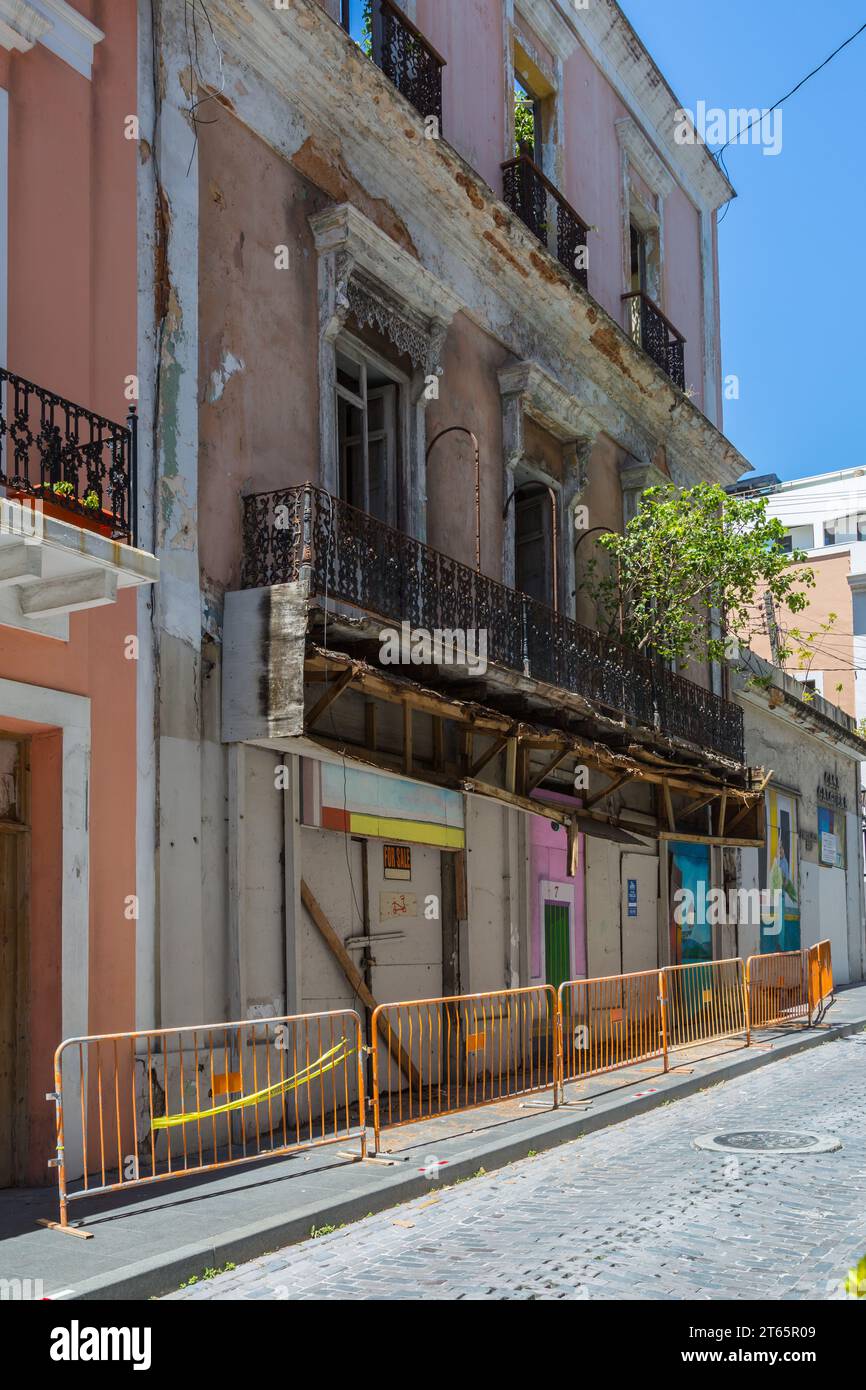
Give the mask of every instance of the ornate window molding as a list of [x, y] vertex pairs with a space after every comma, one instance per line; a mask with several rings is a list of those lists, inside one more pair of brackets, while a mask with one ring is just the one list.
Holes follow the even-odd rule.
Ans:
[[[505, 500], [513, 495], [519, 471], [525, 457], [525, 420], [528, 416], [562, 444], [566, 467], [562, 482], [547, 478], [557, 493], [560, 516], [559, 548], [560, 552], [560, 595], [569, 613], [574, 591], [574, 548], [566, 538], [571, 535], [573, 510], [586, 486], [589, 457], [599, 431], [580, 402], [534, 362], [527, 361], [500, 370], [498, 374], [501, 395], [504, 473], [503, 484]], [[515, 582], [515, 552], [516, 532], [513, 506], [507, 506], [504, 516], [502, 566], [503, 582], [512, 586]]]
[[347, 302], [358, 324], [362, 326], [370, 325], [390, 340], [400, 355], [408, 356], [415, 368], [426, 367], [431, 359], [431, 333], [424, 322], [409, 312], [404, 311], [388, 296], [368, 282], [363, 276], [351, 274], [345, 288]]
[[456, 296], [408, 253], [350, 204], [343, 204], [310, 219], [320, 263], [320, 290], [325, 296], [320, 302], [325, 335], [332, 340], [352, 311], [361, 323], [372, 323], [403, 353], [407, 353], [416, 368], [424, 367], [426, 375], [436, 372], [446, 331], [460, 304]]
[[310, 219], [319, 259], [319, 337], [320, 477], [322, 486], [332, 493], [338, 492], [338, 434], [335, 408], [336, 366], [335, 344], [352, 314], [360, 326], [372, 325], [391, 342], [398, 353], [409, 358], [415, 371], [410, 387], [411, 405], [400, 481], [402, 510], [406, 531], [422, 540], [426, 538], [425, 388], [429, 377], [441, 375], [440, 360], [449, 325], [461, 304], [455, 295], [421, 264], [353, 206], [344, 203]]
[[634, 165], [645, 181], [661, 199], [668, 197], [674, 186], [674, 178], [658, 155], [649, 141], [632, 118], [626, 117], [616, 122], [616, 129], [621, 149]]
[[515, 0], [515, 12], [530, 26], [556, 59], [565, 63], [579, 43], [576, 33], [550, 0]]

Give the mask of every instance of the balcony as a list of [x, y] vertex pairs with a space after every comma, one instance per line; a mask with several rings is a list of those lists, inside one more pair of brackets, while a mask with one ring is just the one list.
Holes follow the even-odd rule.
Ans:
[[[446, 63], [416, 26], [389, 0], [371, 0], [369, 15], [370, 30], [369, 53], [375, 63], [424, 119], [434, 116], [438, 123], [438, 133], [442, 134], [442, 70]], [[349, 0], [343, 0], [343, 28], [350, 31]]]
[[685, 376], [684, 353], [686, 340], [665, 316], [653, 300], [641, 291], [621, 296], [623, 301], [628, 303], [628, 330], [634, 342], [638, 344], [681, 390], [685, 390]]
[[486, 630], [488, 662], [575, 694], [619, 720], [627, 718], [662, 736], [681, 739], [740, 763], [744, 761], [743, 716], [740, 707], [655, 664], [614, 639], [606, 637], [481, 574], [310, 485], [248, 496], [243, 499], [243, 589], [257, 589], [304, 580], [311, 596], [344, 602], [387, 624], [408, 623], [427, 632]]
[[0, 483], [13, 498], [39, 500], [44, 512], [134, 545], [136, 419], [134, 410], [125, 426], [119, 425], [4, 369], [0, 371]]
[[[503, 163], [503, 200], [569, 273], [586, 289], [588, 285], [586, 257], [588, 226], [527, 153]], [[578, 253], [582, 249], [581, 264], [577, 265]]]
[[156, 582], [159, 566], [154, 557], [135, 548], [136, 482], [136, 417], [134, 411], [123, 426], [5, 369], [0, 369], [0, 623], [64, 639], [68, 634], [69, 613], [116, 602], [118, 589]]

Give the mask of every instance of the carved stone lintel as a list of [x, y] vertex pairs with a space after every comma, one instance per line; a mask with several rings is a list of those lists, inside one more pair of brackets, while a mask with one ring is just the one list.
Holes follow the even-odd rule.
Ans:
[[371, 325], [391, 342], [401, 356], [408, 356], [416, 368], [426, 365], [430, 355], [430, 344], [431, 334], [428, 327], [406, 312], [386, 295], [363, 278], [354, 274], [348, 280], [347, 293], [350, 308], [359, 326]]

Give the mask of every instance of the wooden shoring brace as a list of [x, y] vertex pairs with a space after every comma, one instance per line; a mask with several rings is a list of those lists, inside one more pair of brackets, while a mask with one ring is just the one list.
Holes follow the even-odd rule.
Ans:
[[[301, 879], [301, 899], [313, 922], [331, 951], [354, 992], [371, 1011], [376, 1009], [377, 1002], [368, 988], [364, 979], [305, 880]], [[421, 1079], [413, 1063], [393, 1034], [382, 1029], [381, 1035], [395, 1060], [413, 1086], [420, 1089]]]
[[571, 817], [567, 830], [567, 874], [573, 878], [577, 875], [578, 868], [579, 832], [579, 824], [576, 817]]
[[568, 745], [557, 750], [554, 755], [534, 777], [529, 780], [524, 793], [527, 797], [542, 784], [547, 777], [569, 756], [572, 750]]
[[510, 741], [511, 735], [501, 735], [495, 739], [488, 749], [483, 752], [469, 770], [468, 776], [474, 779], [487, 764], [497, 757]]
[[630, 772], [626, 772], [614, 777], [608, 786], [584, 800], [584, 809], [589, 809], [598, 802], [612, 794], [617, 790], [625, 783], [633, 779], [633, 774]]
[[304, 723], [305, 732], [310, 732], [318, 720], [339, 697], [353, 680], [355, 673], [353, 667], [349, 666], [328, 686], [307, 716]]
[[410, 699], [405, 699], [402, 707], [403, 729], [403, 771], [408, 775], [412, 774], [414, 756], [413, 749], [413, 709]]
[[667, 779], [662, 782], [665, 807], [670, 832], [676, 833], [676, 824], [674, 814], [670, 789]]

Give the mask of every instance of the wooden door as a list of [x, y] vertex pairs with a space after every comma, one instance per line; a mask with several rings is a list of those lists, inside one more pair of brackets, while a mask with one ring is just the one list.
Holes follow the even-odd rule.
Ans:
[[16, 740], [0, 734], [0, 1118], [0, 1189], [23, 1180], [26, 1157], [27, 1118], [26, 1097], [27, 1064], [26, 1029], [28, 962], [28, 923], [30, 830], [29, 825], [29, 740]]

